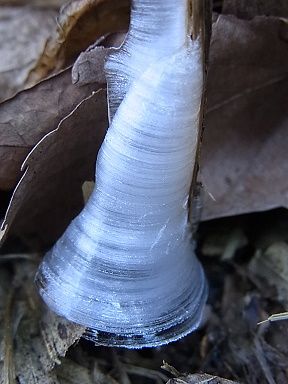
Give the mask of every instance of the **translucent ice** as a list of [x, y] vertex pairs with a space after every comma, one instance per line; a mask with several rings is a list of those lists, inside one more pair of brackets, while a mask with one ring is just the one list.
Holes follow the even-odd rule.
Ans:
[[96, 186], [86, 206], [46, 256], [39, 269], [36, 280], [42, 297], [51, 309], [65, 317], [88, 328], [87, 335], [97, 343], [135, 348], [160, 345], [177, 339], [190, 332], [198, 326], [206, 296], [206, 284], [202, 269], [195, 256], [188, 216], [187, 204], [194, 166], [202, 89], [202, 74], [201, 53], [198, 40], [192, 41], [187, 34], [187, 1], [134, 0], [132, 10], [130, 30], [126, 41], [118, 53], [112, 55], [107, 64], [111, 123], [97, 158], [96, 169]]

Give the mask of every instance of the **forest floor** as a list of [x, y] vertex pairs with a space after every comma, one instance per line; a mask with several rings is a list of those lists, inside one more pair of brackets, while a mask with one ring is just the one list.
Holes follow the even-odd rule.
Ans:
[[[287, 320], [260, 323], [272, 314], [284, 312], [287, 307], [288, 212], [283, 209], [274, 211], [215, 220], [201, 224], [198, 233], [198, 254], [204, 266], [209, 284], [209, 297], [200, 329], [179, 341], [163, 347], [138, 350], [98, 347], [83, 339], [71, 346], [64, 357], [66, 350], [82, 333], [82, 329], [70, 329], [66, 323], [43, 310], [37, 298], [33, 285], [33, 278], [40, 255], [16, 252], [17, 246], [11, 242], [3, 249], [0, 267], [1, 327], [2, 382], [7, 383], [96, 383], [133, 384], [166, 383], [169, 379], [176, 383], [228, 383], [227, 378], [235, 382], [254, 384], [260, 383], [283, 384], [288, 382], [288, 340]], [[19, 381], [4, 381], [5, 377], [13, 377], [15, 371]], [[199, 373], [212, 375], [206, 377]], [[35, 376], [32, 381], [31, 371]]]

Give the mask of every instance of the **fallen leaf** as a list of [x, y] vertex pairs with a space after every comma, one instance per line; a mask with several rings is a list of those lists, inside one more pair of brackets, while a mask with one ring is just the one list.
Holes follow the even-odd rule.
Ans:
[[101, 144], [108, 126], [106, 106], [106, 90], [100, 89], [79, 103], [73, 111], [61, 121], [56, 129], [50, 132], [35, 146], [26, 159], [22, 167], [24, 173], [14, 192], [12, 201], [8, 208], [2, 227], [13, 225], [14, 231], [29, 240], [39, 245], [51, 244], [64, 230], [71, 220], [79, 211], [83, 205], [83, 198], [81, 188], [82, 184], [93, 177], [97, 151]]
[[28, 7], [1, 7], [0, 24], [0, 54], [1, 58], [0, 63], [0, 102], [10, 97], [20, 90], [24, 88], [25, 81], [29, 72], [37, 62], [40, 53], [44, 47], [51, 30], [55, 29], [56, 23], [55, 19], [57, 13], [53, 10], [44, 10]]
[[104, 71], [104, 65], [105, 59], [110, 50], [111, 49], [100, 46], [96, 46], [82, 53], [81, 53], [73, 66], [72, 71], [72, 82], [78, 86], [85, 85], [95, 81], [101, 83], [106, 83], [106, 79]]
[[40, 83], [33, 88], [24, 91], [20, 93], [13, 98], [1, 104], [0, 111], [0, 190], [7, 190], [14, 188], [21, 175], [21, 165], [27, 155], [37, 142], [46, 134], [57, 126], [61, 119], [65, 117], [76, 105], [94, 90], [100, 87], [91, 83], [83, 87], [76, 87], [71, 82], [71, 71], [69, 69]]
[[0, 6], [31, 6], [47, 8], [58, 8], [62, 5], [68, 2], [66, 1], [68, 0], [0, 0]]
[[113, 0], [76, 0], [70, 2], [61, 8], [57, 26], [48, 40], [46, 45], [38, 61], [27, 77], [27, 84], [33, 85], [51, 73], [56, 72], [71, 64], [83, 50], [84, 51], [99, 38], [107, 34], [120, 31], [125, 30], [129, 24], [130, 4], [130, 0], [119, 0], [116, 2]]
[[248, 0], [224, 0], [222, 7], [222, 14], [232, 14], [240, 18], [247, 19], [251, 19], [257, 15], [274, 16], [288, 17], [288, 4], [287, 0], [276, 0], [278, 1], [270, 0], [256, 0], [252, 1]]
[[207, 219], [269, 209], [281, 206], [288, 207], [288, 185], [287, 181], [288, 163], [284, 160], [287, 156], [287, 133], [288, 121], [287, 116], [288, 82], [287, 68], [288, 60], [288, 45], [283, 33], [287, 26], [280, 20], [275, 18], [257, 17], [250, 21], [240, 20], [232, 16], [219, 16], [213, 27], [210, 54], [210, 61], [207, 91], [208, 101], [200, 168], [202, 182], [207, 193], [204, 200], [203, 219]]
[[37, 263], [27, 259], [26, 261], [20, 260], [13, 264], [14, 272], [12, 275], [9, 268], [1, 269], [0, 292], [1, 297], [0, 304], [0, 319], [2, 324], [0, 337], [1, 341], [0, 362], [1, 370], [0, 377], [0, 381], [9, 379], [9, 383], [20, 382], [18, 383], [53, 384], [58, 383], [56, 374], [53, 370], [54, 366], [60, 363], [60, 358], [64, 356], [71, 345], [80, 338], [84, 331], [82, 327], [76, 325], [61, 318], [49, 311], [42, 304], [33, 284]]
[[101, 41], [101, 47], [95, 44], [90, 47], [85, 51], [81, 53], [75, 62], [72, 69], [72, 79], [73, 83], [79, 86], [95, 82], [101, 83], [106, 83], [106, 78], [104, 70], [104, 66], [107, 55], [115, 48], [118, 48], [124, 40], [126, 35], [125, 33], [118, 33], [116, 34], [111, 34]]
[[287, 309], [288, 305], [288, 244], [285, 242], [277, 242], [270, 245], [265, 251], [258, 250], [252, 260], [251, 260], [249, 268], [252, 273], [257, 276], [265, 279], [270, 287], [275, 287], [277, 291], [278, 299]]

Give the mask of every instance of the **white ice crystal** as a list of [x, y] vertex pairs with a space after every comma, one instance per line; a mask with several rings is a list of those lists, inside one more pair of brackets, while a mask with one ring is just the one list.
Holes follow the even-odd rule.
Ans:
[[89, 337], [101, 344], [123, 346], [134, 348], [164, 344], [177, 339], [190, 332], [198, 326], [206, 296], [206, 287], [203, 272], [194, 254], [187, 204], [195, 158], [203, 77], [199, 41], [192, 41], [187, 32], [188, 0], [135, 0], [132, 7], [131, 24], [127, 39], [119, 51], [111, 55], [106, 66], [108, 82], [110, 117], [111, 123], [97, 158], [96, 169], [96, 186], [86, 206], [46, 256], [38, 271], [37, 280], [41, 295], [50, 308], [68, 319], [89, 328]]

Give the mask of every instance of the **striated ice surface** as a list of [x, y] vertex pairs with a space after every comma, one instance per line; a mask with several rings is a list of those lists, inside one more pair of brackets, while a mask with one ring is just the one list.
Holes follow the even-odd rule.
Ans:
[[186, 36], [186, 1], [154, 1], [142, 0], [133, 2], [131, 26], [127, 39], [120, 51], [112, 56], [107, 63], [111, 123], [97, 158], [95, 188], [85, 208], [72, 222], [63, 235], [44, 259], [39, 269], [36, 280], [41, 296], [51, 309], [66, 318], [89, 328], [86, 336], [101, 344], [136, 348], [161, 345], [177, 339], [194, 330], [199, 324], [206, 297], [206, 284], [201, 266], [195, 257], [187, 206], [195, 156], [202, 84], [201, 57], [199, 43]]
[[106, 65], [108, 85], [109, 115], [111, 121], [122, 100], [132, 82], [142, 74], [150, 64], [164, 57], [174, 53], [187, 39], [187, 0], [138, 0], [132, 2], [130, 27], [128, 35], [120, 50], [110, 55], [109, 59]]

